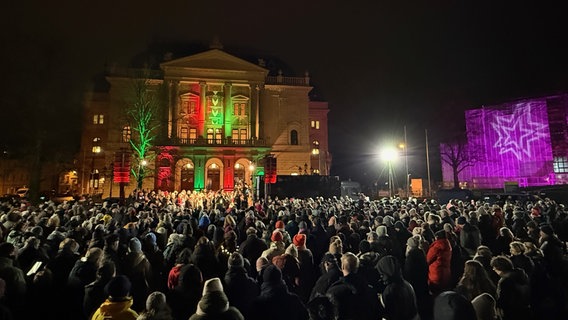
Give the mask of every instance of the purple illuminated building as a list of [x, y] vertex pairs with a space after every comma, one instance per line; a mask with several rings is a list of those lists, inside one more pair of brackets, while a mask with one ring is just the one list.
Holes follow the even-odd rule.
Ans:
[[[503, 188], [506, 182], [518, 183], [519, 187], [541, 186], [568, 183], [568, 127], [567, 123], [568, 105], [568, 95], [557, 95], [531, 99], [521, 100], [466, 111], [467, 142], [464, 146], [465, 152], [471, 161], [458, 175], [460, 186], [474, 189], [487, 188]], [[442, 160], [442, 170], [445, 186], [453, 186], [453, 171], [451, 166]], [[441, 153], [451, 147], [442, 144]]]

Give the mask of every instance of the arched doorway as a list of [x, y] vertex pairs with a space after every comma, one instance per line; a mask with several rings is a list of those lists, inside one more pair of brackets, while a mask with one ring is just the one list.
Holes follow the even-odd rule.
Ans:
[[235, 185], [239, 184], [240, 183], [245, 182], [246, 174], [246, 169], [244, 165], [240, 163], [237, 162], [234, 167], [234, 179]]
[[193, 163], [190, 162], [186, 164], [181, 168], [180, 179], [180, 188], [181, 190], [192, 191], [194, 190], [194, 168]]
[[214, 163], [210, 163], [207, 167], [207, 172], [205, 188], [208, 190], [213, 190], [215, 191], [220, 189], [221, 187], [221, 169], [219, 165], [217, 163], [213, 162]]

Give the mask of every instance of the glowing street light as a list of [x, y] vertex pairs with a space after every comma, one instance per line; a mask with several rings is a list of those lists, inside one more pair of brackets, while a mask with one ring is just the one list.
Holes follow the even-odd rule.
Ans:
[[394, 193], [394, 178], [392, 164], [398, 157], [399, 154], [397, 149], [391, 147], [387, 147], [383, 149], [382, 149], [380, 153], [381, 159], [382, 159], [387, 163], [388, 177], [389, 197], [392, 197]]

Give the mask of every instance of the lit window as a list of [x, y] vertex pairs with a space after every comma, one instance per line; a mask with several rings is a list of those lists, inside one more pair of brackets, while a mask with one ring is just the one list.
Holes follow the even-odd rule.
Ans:
[[554, 157], [553, 162], [553, 168], [555, 173], [568, 173], [568, 157]]
[[311, 127], [314, 128], [315, 126], [315, 121], [312, 120], [311, 123]]
[[129, 142], [131, 138], [131, 130], [130, 126], [125, 126], [123, 127], [122, 136], [122, 142]]
[[247, 138], [247, 130], [245, 129], [240, 129], [240, 140], [244, 142]]
[[315, 121], [315, 129], [318, 129], [319, 131], [320, 126], [320, 122], [319, 121]]
[[319, 129], [320, 125], [319, 120], [312, 120], [311, 123], [311, 128]]
[[192, 142], [193, 141], [197, 139], [197, 129], [195, 128], [190, 128], [189, 131], [189, 138]]
[[92, 153], [99, 153], [101, 152], [101, 148], [100, 144], [102, 139], [97, 137], [93, 139]]
[[104, 115], [102, 114], [95, 114], [93, 117], [93, 124], [98, 125], [96, 124], [100, 125], [104, 124]]

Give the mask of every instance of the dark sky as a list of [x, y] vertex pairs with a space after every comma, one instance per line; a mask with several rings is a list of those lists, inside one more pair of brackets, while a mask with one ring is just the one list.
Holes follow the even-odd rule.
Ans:
[[[90, 79], [111, 63], [125, 64], [154, 41], [180, 41], [209, 43], [216, 35], [226, 48], [237, 47], [280, 58], [292, 67], [298, 77], [309, 71], [317, 91], [330, 105], [330, 145], [334, 157], [333, 174], [360, 180], [379, 180], [384, 165], [378, 161], [376, 154], [381, 145], [403, 140], [403, 127], [407, 127], [410, 171], [414, 177], [425, 177], [426, 170], [424, 129], [429, 131], [431, 147], [455, 128], [463, 125], [463, 110], [513, 99], [568, 90], [568, 51], [566, 43], [568, 24], [562, 5], [541, 2], [502, 4], [497, 1], [323, 1], [319, 0], [263, 1], [180, 1], [58, 1], [54, 3], [32, 0], [27, 1], [5, 1], [0, 5], [3, 46], [1, 57], [5, 64], [1, 100], [3, 113], [11, 119], [29, 116], [29, 109], [16, 107], [20, 111], [8, 111], [12, 106], [31, 105], [48, 113], [61, 108], [59, 115], [79, 116], [81, 95]], [[434, 147], [430, 155], [434, 178], [439, 176], [439, 158]], [[22, 120], [7, 122], [4, 115], [2, 129], [14, 141], [12, 126]], [[67, 135], [77, 128], [72, 125], [56, 127]], [[58, 107], [54, 101], [62, 97], [66, 100]], [[44, 118], [40, 117], [31, 124], [43, 122]], [[29, 101], [38, 92], [36, 100]]]

